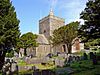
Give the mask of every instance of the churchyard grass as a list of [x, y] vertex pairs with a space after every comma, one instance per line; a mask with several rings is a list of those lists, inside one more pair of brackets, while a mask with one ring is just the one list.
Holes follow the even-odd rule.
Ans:
[[81, 52], [76, 52], [72, 54], [74, 55], [78, 55], [82, 56], [84, 52], [85, 51], [79, 51]]
[[82, 71], [93, 68], [95, 67], [92, 65], [92, 61], [88, 60], [83, 60], [85, 61], [74, 62], [69, 66], [77, 71], [77, 72]]
[[31, 74], [33, 73], [33, 70], [29, 70], [27, 71], [21, 71], [20, 70], [19, 75]]
[[93, 65], [92, 61], [90, 60], [83, 60], [85, 61], [75, 62], [73, 63], [69, 66], [75, 70], [75, 73], [71, 75], [100, 75], [99, 71], [100, 69], [100, 62], [98, 62], [98, 65]]
[[95, 68], [90, 70], [87, 70], [79, 72], [72, 74], [73, 75], [100, 75], [100, 71], [99, 73], [100, 69], [100, 65], [96, 65], [98, 66], [95, 66]]
[[23, 66], [27, 65], [26, 62], [22, 61], [24, 60], [19, 60], [18, 62], [18, 66]]
[[48, 69], [52, 69], [56, 66], [54, 65], [52, 65], [52, 66], [48, 64], [46, 65], [39, 64], [35, 64], [35, 66], [36, 66], [41, 70]]
[[[39, 64], [28, 64], [25, 66], [36, 66], [41, 72], [41, 70], [52, 69], [56, 66], [54, 65], [48, 65], [53, 63], [50, 63], [45, 65]], [[33, 72], [33, 70], [29, 70], [27, 71], [21, 70], [19, 73], [19, 75], [30, 74], [34, 73]], [[22, 65], [20, 66], [24, 66], [26, 65]]]

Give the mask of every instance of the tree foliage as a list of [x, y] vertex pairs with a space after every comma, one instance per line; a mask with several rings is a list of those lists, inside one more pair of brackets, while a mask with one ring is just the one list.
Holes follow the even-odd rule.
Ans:
[[[18, 50], [20, 48], [24, 48], [24, 50], [26, 50], [28, 47], [34, 47], [38, 46], [38, 43], [36, 41], [37, 35], [32, 33], [33, 32], [29, 32], [25, 34], [23, 34], [19, 39], [19, 43], [18, 41], [17, 46]], [[25, 55], [26, 55], [26, 51], [25, 51]]]
[[71, 22], [73, 23], [69, 23], [68, 25], [61, 27], [53, 32], [53, 36], [51, 37], [51, 41], [54, 43], [51, 43], [55, 46], [61, 44], [61, 43], [66, 44], [68, 49], [68, 53], [71, 53], [71, 46], [74, 44], [72, 43], [73, 39], [75, 39], [77, 36], [78, 29], [79, 23], [80, 22]]
[[7, 51], [12, 49], [12, 48], [16, 46], [16, 42], [17, 42], [19, 35], [20, 37], [19, 25], [19, 21], [16, 16], [15, 8], [13, 7], [11, 2], [9, 1], [11, 0], [0, 0], [0, 70], [3, 64], [5, 55]]
[[82, 19], [85, 21], [84, 24], [85, 25], [82, 25], [79, 31], [79, 35], [81, 35], [83, 42], [86, 42], [86, 45], [90, 46], [88, 45], [92, 46], [90, 45], [94, 46], [95, 45], [100, 45], [100, 0], [89, 0], [86, 4], [86, 9], [85, 7], [84, 11], [81, 12], [80, 17]]

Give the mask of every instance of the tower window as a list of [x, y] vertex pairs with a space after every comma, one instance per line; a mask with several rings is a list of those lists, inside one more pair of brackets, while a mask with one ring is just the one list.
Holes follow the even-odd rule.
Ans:
[[44, 33], [46, 33], [46, 30], [44, 30]]

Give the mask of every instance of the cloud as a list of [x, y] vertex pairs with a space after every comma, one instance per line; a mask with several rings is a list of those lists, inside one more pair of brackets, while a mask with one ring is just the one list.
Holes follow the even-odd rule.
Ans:
[[[57, 15], [59, 15], [65, 19], [66, 21], [66, 23], [71, 23], [69, 22], [80, 20], [80, 13], [84, 10], [87, 0], [47, 0], [49, 7], [53, 9], [54, 10], [58, 10], [56, 11], [60, 14]], [[82, 22], [83, 24], [83, 21]]]
[[76, 13], [74, 12], [79, 13], [84, 9], [85, 5], [83, 2], [84, 1], [78, 0], [72, 0], [68, 2], [67, 1], [63, 3], [60, 7], [60, 8], [65, 10], [66, 11], [72, 13], [70, 12]]
[[63, 13], [64, 17], [64, 18], [68, 19], [65, 21], [68, 23], [73, 21], [71, 20], [75, 21], [76, 20], [81, 20], [79, 19], [80, 17], [80, 13], [84, 10], [85, 6], [87, 0], [61, 0], [63, 1], [59, 1], [59, 6], [57, 6], [59, 9], [59, 11], [63, 11], [64, 9], [64, 15]]

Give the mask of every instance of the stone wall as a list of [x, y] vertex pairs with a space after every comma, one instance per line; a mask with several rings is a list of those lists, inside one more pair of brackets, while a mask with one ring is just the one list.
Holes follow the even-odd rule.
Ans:
[[51, 52], [50, 47], [50, 45], [39, 45], [36, 49], [36, 56], [39, 57], [43, 57], [47, 55]]
[[59, 28], [65, 25], [65, 23], [64, 19], [57, 17], [53, 15], [47, 15], [49, 16], [45, 17], [39, 21], [39, 34], [44, 34], [46, 38], [47, 38], [49, 39], [50, 35], [51, 37], [54, 30]]
[[52, 36], [54, 30], [59, 28], [65, 25], [65, 21], [58, 18], [52, 18], [54, 17], [50, 18], [50, 36]]
[[[45, 17], [40, 20], [39, 21], [39, 34], [44, 34], [44, 35], [49, 41], [50, 36], [52, 36], [54, 30], [59, 28], [65, 25], [65, 20], [62, 18], [54, 16], [53, 12], [51, 11], [49, 15]], [[39, 57], [46, 55], [50, 53], [50, 51], [51, 49], [53, 53], [61, 52], [62, 48], [61, 44], [60, 46], [53, 47], [52, 50], [50, 46], [51, 45], [39, 45], [39, 47], [37, 47], [36, 51], [37, 49], [36, 54], [36, 56], [41, 56]], [[45, 48], [46, 48], [46, 49], [45, 50]]]
[[81, 41], [78, 37], [76, 40], [75, 38], [75, 42], [72, 46], [72, 53], [82, 51], [80, 50], [84, 49], [84, 43], [81, 43]]
[[26, 49], [27, 53], [27, 56], [36, 56], [36, 51], [35, 47], [30, 47]]
[[48, 18], [44, 20], [39, 22], [39, 34], [44, 34], [46, 38], [49, 38], [50, 36], [50, 24], [49, 26], [50, 22], [49, 24], [49, 18]]

